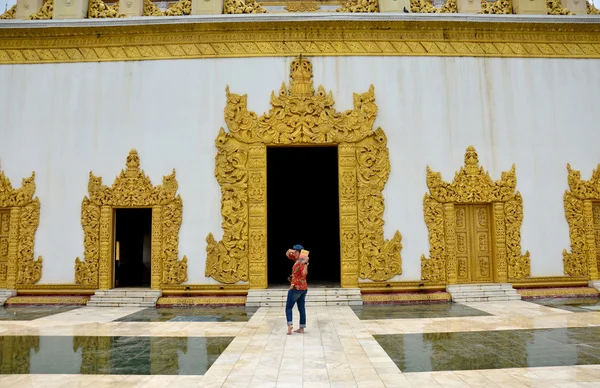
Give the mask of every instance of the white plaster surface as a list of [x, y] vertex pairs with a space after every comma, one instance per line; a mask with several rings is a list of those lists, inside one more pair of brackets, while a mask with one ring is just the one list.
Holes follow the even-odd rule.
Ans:
[[[80, 204], [86, 193], [90, 169], [109, 185], [124, 166], [128, 150], [137, 148], [142, 166], [156, 185], [175, 167], [184, 206], [179, 252], [189, 258], [188, 283], [215, 283], [204, 277], [205, 237], [210, 232], [220, 239], [220, 189], [214, 177], [215, 137], [224, 124], [225, 86], [229, 85], [233, 93], [248, 94], [248, 108], [261, 114], [269, 109], [270, 93], [287, 80], [291, 58], [247, 58], [0, 66], [0, 165], [16, 187], [35, 169], [38, 195], [41, 201], [41, 219], [36, 237], [35, 254], [44, 256], [42, 284], [73, 282], [75, 257], [83, 255], [83, 234], [80, 222]], [[567, 163], [580, 170], [585, 180], [600, 161], [600, 135], [596, 115], [600, 92], [600, 61], [575, 59], [513, 59], [389, 57], [312, 57], [316, 83], [332, 91], [339, 111], [352, 108], [352, 92], [365, 92], [373, 83], [379, 109], [376, 126], [381, 126], [388, 136], [392, 171], [386, 190], [386, 237], [390, 238], [397, 228], [403, 234], [403, 274], [397, 280], [414, 280], [420, 278], [420, 256], [429, 252], [427, 231], [423, 218], [422, 198], [427, 189], [425, 180], [427, 164], [449, 181], [463, 164], [464, 149], [471, 144], [477, 148], [481, 162], [495, 180], [515, 162], [519, 188], [524, 200], [524, 220], [522, 230], [522, 248], [531, 252], [532, 276], [562, 275], [562, 250], [569, 247], [568, 227], [563, 211], [563, 193], [567, 187]]]

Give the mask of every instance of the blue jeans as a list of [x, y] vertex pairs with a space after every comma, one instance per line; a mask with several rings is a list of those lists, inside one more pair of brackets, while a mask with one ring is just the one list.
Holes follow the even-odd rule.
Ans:
[[289, 289], [288, 292], [286, 304], [286, 317], [288, 325], [292, 325], [292, 310], [295, 304], [297, 303], [298, 308], [300, 316], [300, 328], [306, 328], [306, 320], [305, 301], [307, 290], [299, 290]]

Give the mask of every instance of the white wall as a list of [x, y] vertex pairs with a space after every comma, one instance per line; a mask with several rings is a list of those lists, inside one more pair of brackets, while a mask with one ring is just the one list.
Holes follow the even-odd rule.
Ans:
[[[35, 254], [44, 256], [42, 283], [73, 282], [75, 257], [83, 255], [83, 234], [80, 223], [80, 204], [87, 191], [89, 169], [110, 185], [123, 166], [129, 149], [138, 149], [142, 166], [156, 185], [175, 167], [184, 206], [183, 223], [180, 235], [180, 254], [189, 256], [189, 283], [215, 283], [204, 277], [205, 237], [211, 231], [220, 239], [220, 189], [213, 174], [215, 150], [214, 141], [220, 127], [224, 127], [225, 86], [229, 83], [232, 93], [248, 94], [248, 108], [261, 114], [269, 109], [270, 93], [287, 80], [291, 58], [251, 58], [0, 66], [0, 164], [15, 186], [35, 169], [38, 195], [41, 201], [41, 221], [36, 237]], [[464, 149], [471, 144], [477, 148], [482, 164], [495, 180], [515, 162], [519, 189], [524, 197], [523, 249], [531, 251], [533, 276], [562, 275], [562, 250], [569, 247], [568, 226], [564, 216], [562, 197], [567, 185], [566, 163], [581, 171], [585, 180], [600, 161], [600, 131], [597, 127], [596, 109], [600, 95], [600, 60], [379, 57], [333, 57], [313, 59], [315, 82], [332, 91], [339, 111], [352, 108], [352, 92], [364, 92], [374, 83], [379, 111], [377, 123], [388, 134], [392, 171], [386, 190], [386, 234], [389, 239], [397, 228], [403, 234], [403, 275], [398, 280], [414, 280], [420, 277], [420, 254], [429, 252], [427, 230], [423, 220], [422, 197], [427, 190], [425, 170], [427, 163], [449, 181], [463, 164]]]

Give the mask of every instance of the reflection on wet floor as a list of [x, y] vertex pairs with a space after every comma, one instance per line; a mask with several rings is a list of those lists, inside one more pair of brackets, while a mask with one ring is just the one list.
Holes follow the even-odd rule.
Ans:
[[105, 374], [148, 375], [203, 375], [234, 338], [230, 337], [110, 337], [31, 336], [0, 336], [0, 374]]
[[0, 307], [0, 321], [13, 320], [18, 320], [27, 321], [45, 317], [52, 315], [66, 312], [77, 308], [81, 308], [81, 306], [19, 306], [15, 307]]
[[583, 328], [570, 328], [500, 331], [441, 333], [429, 333], [402, 335], [374, 335], [375, 338], [402, 372], [468, 370], [528, 367], [585, 365], [600, 364], [600, 327], [587, 327]]
[[600, 311], [600, 297], [583, 297], [581, 298], [551, 298], [533, 299], [527, 301], [537, 304], [545, 306], [573, 312], [585, 312]]
[[396, 304], [374, 305], [352, 306], [352, 309], [360, 320], [389, 319], [435, 318], [457, 317], [478, 316], [489, 316], [489, 313], [463, 305], [454, 303], [437, 303], [433, 304], [424, 304], [400, 305]]
[[243, 306], [211, 307], [178, 307], [148, 308], [121, 318], [116, 320], [122, 322], [165, 322], [167, 321], [176, 322], [245, 322], [249, 320], [258, 308], [247, 308]]

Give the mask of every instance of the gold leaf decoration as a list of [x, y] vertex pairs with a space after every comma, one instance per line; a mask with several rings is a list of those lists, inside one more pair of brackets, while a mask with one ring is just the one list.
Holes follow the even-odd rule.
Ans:
[[600, 10], [593, 5], [589, 0], [586, 0], [586, 6], [588, 15], [589, 14], [595, 15], [599, 15], [600, 14]]
[[481, 14], [513, 14], [512, 0], [497, 0], [493, 1], [481, 0], [481, 7], [482, 9]]
[[548, 15], [574, 15], [574, 13], [573, 13], [566, 8], [563, 7], [560, 0], [546, 0], [546, 3], [548, 11]]
[[317, 4], [313, 3], [299, 2], [291, 2], [286, 5], [288, 6], [284, 7], [284, 9], [289, 12], [313, 12], [319, 10], [320, 8]]
[[411, 12], [416, 13], [456, 13], [458, 12], [456, 0], [446, 0], [443, 6], [439, 9], [434, 6], [431, 1], [427, 0], [411, 0]]
[[337, 7], [336, 12], [353, 13], [375, 13], [379, 12], [378, 0], [348, 0], [338, 8]]
[[45, 0], [42, 6], [37, 12], [30, 15], [28, 19], [35, 20], [48, 20], [52, 19], [53, 13], [54, 0]]
[[225, 0], [224, 5], [224, 14], [248, 14], [267, 13], [266, 9], [263, 8], [261, 4], [254, 0]]
[[19, 285], [28, 285], [37, 283], [40, 279], [42, 274], [42, 257], [34, 258], [35, 233], [39, 224], [40, 212], [40, 200], [34, 196], [36, 188], [35, 181], [35, 172], [32, 172], [31, 177], [22, 179], [22, 184], [20, 188], [14, 189], [2, 170], [0, 170], [0, 210], [3, 210], [1, 222], [2, 228], [0, 254], [2, 261], [0, 265], [0, 288], [19, 288]]
[[[177, 16], [190, 15], [192, 6], [192, 0], [179, 0], [178, 2], [168, 8], [163, 14], [165, 16]], [[146, 3], [144, 8], [146, 9]]]
[[112, 209], [125, 207], [138, 208], [152, 208], [152, 240], [151, 257], [152, 289], [158, 289], [165, 285], [179, 284], [187, 280], [187, 256], [178, 261], [178, 240], [182, 217], [182, 198], [177, 194], [178, 184], [175, 177], [175, 169], [169, 176], [164, 176], [162, 185], [153, 186], [149, 178], [140, 167], [140, 161], [136, 150], [131, 150], [127, 158], [127, 169], [122, 171], [110, 188], [102, 184], [102, 178], [94, 176], [91, 171], [88, 186], [88, 196], [82, 201], [82, 216], [81, 221], [84, 232], [84, 260], [76, 259], [75, 266], [75, 282], [81, 285], [112, 289]]
[[319, 86], [316, 92], [313, 84], [312, 62], [300, 56], [291, 63], [289, 88], [284, 83], [279, 92], [271, 95], [271, 110], [262, 116], [247, 110], [247, 96], [234, 94], [226, 89], [227, 102], [224, 113], [229, 132], [221, 129], [216, 140], [217, 151], [215, 175], [221, 187], [221, 206], [223, 237], [218, 243], [210, 233], [207, 238], [207, 258], [205, 275], [225, 284], [249, 280], [251, 288], [263, 288], [267, 286], [266, 256], [266, 146], [278, 144], [294, 145], [329, 144], [338, 145], [342, 287], [357, 287], [359, 277], [375, 280], [387, 280], [401, 273], [401, 236], [398, 231], [391, 240], [385, 240], [383, 232], [384, 199], [382, 193], [389, 175], [390, 168], [386, 137], [382, 129], [372, 130], [377, 113], [373, 86], [364, 94], [354, 93], [354, 109], [342, 113], [335, 111], [332, 93]]
[[573, 276], [586, 276], [591, 280], [598, 280], [598, 260], [596, 256], [596, 243], [594, 225], [594, 202], [600, 201], [600, 163], [593, 172], [590, 180], [582, 180], [580, 171], [571, 169], [570, 163], [567, 165], [569, 190], [564, 192], [564, 201], [565, 215], [568, 223], [571, 246], [571, 253], [563, 250], [563, 261], [565, 274]]
[[0, 14], [0, 19], [15, 19], [16, 15], [17, 4], [16, 6], [16, 4], [14, 5], [3, 13], [4, 14]]
[[144, 0], [143, 16], [163, 16], [166, 14], [158, 8], [151, 0]]
[[440, 172], [434, 172], [427, 166], [427, 183], [430, 193], [425, 195], [424, 202], [425, 222], [429, 231], [430, 257], [421, 256], [422, 279], [428, 281], [445, 281], [449, 284], [456, 284], [458, 267], [456, 252], [456, 220], [455, 205], [474, 204], [492, 204], [493, 215], [492, 215], [495, 246], [494, 253], [495, 257], [494, 280], [500, 282], [519, 280], [530, 276], [530, 264], [529, 251], [522, 255], [520, 230], [523, 218], [523, 208], [521, 194], [516, 191], [516, 176], [514, 164], [509, 171], [503, 172], [500, 180], [494, 182], [483, 168], [479, 166], [479, 160], [475, 147], [469, 146], [465, 154], [465, 165], [456, 173], [452, 183], [443, 182]]
[[119, 13], [119, 5], [118, 1], [112, 6], [107, 5], [103, 0], [91, 0], [89, 3], [88, 18], [122, 18], [127, 16]]

